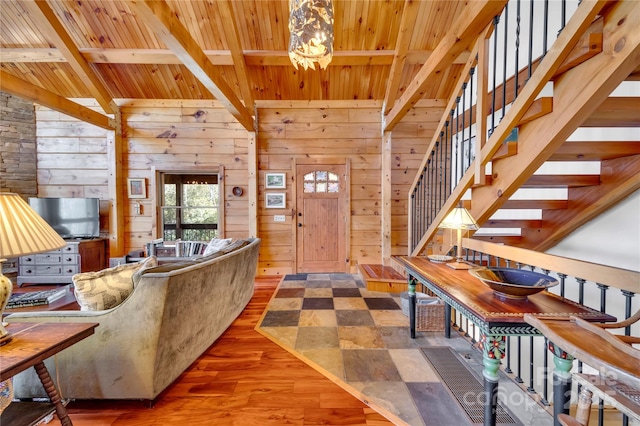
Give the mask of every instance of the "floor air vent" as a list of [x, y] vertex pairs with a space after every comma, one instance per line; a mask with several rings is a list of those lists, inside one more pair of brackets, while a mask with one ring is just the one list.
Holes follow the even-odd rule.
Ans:
[[[455, 353], [449, 347], [434, 347], [430, 348], [423, 348], [422, 351], [437, 373], [453, 395], [467, 415], [473, 424], [484, 424], [484, 408], [483, 404], [484, 398], [483, 389], [483, 383], [469, 371], [467, 366], [460, 361]], [[521, 425], [519, 421], [514, 420], [512, 416], [507, 412], [500, 402], [497, 408], [497, 424], [508, 425]]]

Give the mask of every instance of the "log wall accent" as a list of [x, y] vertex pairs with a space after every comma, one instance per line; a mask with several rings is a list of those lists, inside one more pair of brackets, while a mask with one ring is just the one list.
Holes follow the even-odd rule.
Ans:
[[[351, 271], [356, 272], [356, 263], [381, 263], [381, 154], [380, 103], [373, 101], [340, 101], [332, 104], [303, 102], [258, 104], [257, 158], [258, 162], [258, 236], [263, 239], [258, 273], [264, 275], [294, 273], [295, 265], [292, 183], [294, 158], [349, 158], [351, 165]], [[125, 216], [124, 251], [138, 250], [157, 236], [155, 217], [155, 171], [216, 171], [222, 166], [224, 174], [225, 237], [243, 238], [249, 234], [249, 146], [253, 137], [217, 101], [173, 100], [121, 100], [120, 105], [123, 127], [123, 148], [122, 169], [124, 177], [146, 178], [148, 199], [131, 201], [125, 197], [121, 207]], [[107, 131], [38, 106], [38, 196], [100, 197], [108, 205], [108, 175], [113, 167], [106, 153]], [[441, 113], [441, 105], [432, 103], [417, 107], [392, 133], [391, 192], [392, 254], [407, 254], [407, 192]], [[264, 174], [269, 171], [287, 173], [287, 208], [282, 211], [264, 208]], [[241, 196], [234, 196], [231, 189], [237, 185], [245, 191]], [[274, 222], [273, 214], [285, 214], [286, 222]], [[135, 215], [136, 201], [142, 203], [142, 214]], [[108, 215], [108, 208], [101, 211]]]
[[33, 103], [0, 91], [0, 191], [17, 193], [26, 198], [35, 196], [37, 192], [36, 173], [36, 121]]

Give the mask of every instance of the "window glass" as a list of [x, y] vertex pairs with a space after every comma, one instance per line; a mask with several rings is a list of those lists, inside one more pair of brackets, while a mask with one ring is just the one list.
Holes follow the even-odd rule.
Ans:
[[314, 172], [305, 174], [304, 176], [303, 189], [304, 193], [339, 193], [339, 177], [337, 174], [327, 171], [319, 170]]
[[186, 241], [209, 241], [213, 238], [218, 236], [219, 208], [219, 194], [218, 175], [163, 174], [162, 179], [163, 183], [162, 203], [161, 207], [163, 239], [170, 241], [180, 239]]

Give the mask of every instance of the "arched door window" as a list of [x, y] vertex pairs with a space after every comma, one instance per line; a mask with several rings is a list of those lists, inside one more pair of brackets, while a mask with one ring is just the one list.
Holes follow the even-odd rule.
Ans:
[[317, 170], [304, 175], [304, 183], [303, 187], [304, 193], [339, 193], [339, 177], [337, 174], [324, 170]]

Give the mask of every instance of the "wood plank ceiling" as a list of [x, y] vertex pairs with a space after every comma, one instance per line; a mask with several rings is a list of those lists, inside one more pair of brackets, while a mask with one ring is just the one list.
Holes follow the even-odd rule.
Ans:
[[[190, 37], [211, 62], [200, 67], [206, 70], [210, 65], [214, 83], [228, 85], [227, 101], [232, 105], [234, 98], [241, 100], [252, 114], [254, 101], [279, 100], [386, 100], [387, 111], [404, 92], [464, 7], [463, 1], [357, 0], [334, 0], [335, 20], [334, 59], [326, 70], [297, 70], [291, 65], [287, 53], [288, 37], [288, 0], [234, 0], [204, 1], [169, 0], [161, 3], [141, 0], [75, 1], [50, 0], [36, 1], [1, 0], [0, 5], [0, 66], [3, 71], [66, 98], [104, 98], [107, 105], [109, 98], [186, 99], [213, 99], [214, 95], [198, 74], [171, 45], [173, 36], [179, 44]], [[446, 98], [468, 54], [463, 51], [447, 71], [431, 78], [422, 98]], [[162, 36], [143, 10], [166, 6], [170, 16], [165, 24], [170, 36]], [[181, 37], [171, 22], [176, 18], [189, 33]], [[49, 22], [37, 16], [43, 8], [42, 3], [54, 13], [45, 15]], [[81, 74], [83, 61], [88, 68]], [[78, 57], [69, 62], [75, 50]]]

